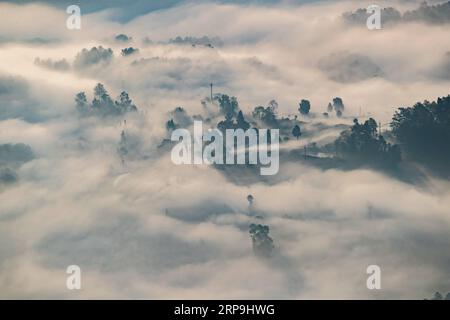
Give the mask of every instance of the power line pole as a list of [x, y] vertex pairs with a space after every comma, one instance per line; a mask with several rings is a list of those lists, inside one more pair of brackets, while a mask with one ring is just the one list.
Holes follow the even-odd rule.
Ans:
[[212, 103], [213, 100], [213, 83], [210, 83], [210, 97]]

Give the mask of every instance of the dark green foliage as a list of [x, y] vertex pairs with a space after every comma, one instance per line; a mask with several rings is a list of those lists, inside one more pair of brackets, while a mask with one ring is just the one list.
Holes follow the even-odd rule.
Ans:
[[301, 130], [299, 126], [300, 125], [295, 125], [295, 126], [292, 131], [293, 136], [297, 138], [298, 140], [301, 135]]
[[76, 94], [75, 98], [76, 106], [77, 110], [82, 114], [88, 112], [88, 108], [89, 106], [87, 100], [86, 94], [83, 92], [79, 92], [81, 93]]
[[275, 111], [273, 107], [269, 105], [269, 106], [265, 107], [261, 106], [257, 106], [252, 113], [253, 118], [254, 118], [263, 122], [268, 125], [275, 126], [277, 125], [277, 121]]
[[92, 109], [95, 113], [106, 116], [106, 115], [110, 115], [117, 114], [117, 111], [115, 107], [114, 103], [108, 93], [104, 87], [101, 83], [98, 83], [94, 89], [94, 98], [92, 102]]
[[418, 103], [412, 107], [400, 108], [393, 117], [391, 125], [393, 133], [402, 146], [402, 149], [407, 153], [408, 157], [425, 165], [431, 168], [447, 174], [450, 173], [450, 142], [450, 96], [439, 98], [434, 102], [428, 102]]
[[133, 38], [131, 37], [130, 37], [125, 34], [119, 34], [115, 36], [115, 40], [119, 42], [127, 42], [131, 40]]
[[333, 99], [333, 106], [337, 113], [337, 111], [343, 111], [345, 108], [344, 104], [342, 99], [338, 97], [337, 97]]
[[329, 103], [327, 110], [330, 112], [334, 109], [338, 118], [342, 117], [345, 107], [342, 99], [338, 97], [335, 97], [332, 103]]
[[309, 101], [307, 100], [302, 99], [299, 105], [299, 112], [304, 115], [308, 115], [310, 111], [311, 106]]
[[343, 132], [335, 142], [336, 150], [339, 156], [352, 163], [363, 166], [364, 165], [387, 167], [391, 168], [396, 166], [401, 160], [401, 152], [399, 146], [387, 143], [383, 136], [379, 135], [377, 132], [377, 124], [375, 120], [371, 118], [361, 125], [355, 118], [354, 123], [351, 129]]
[[218, 130], [224, 131], [228, 129], [243, 129], [244, 131], [248, 130], [251, 126], [249, 122], [246, 121], [242, 112], [243, 111], [239, 111], [236, 117], [236, 121], [234, 121], [234, 117], [232, 113], [229, 112], [225, 114], [225, 120], [219, 122], [217, 126]]
[[179, 106], [173, 110], [170, 114], [176, 127], [177, 128], [182, 127], [180, 128], [185, 128], [191, 125], [192, 123], [192, 119], [183, 107]]
[[256, 256], [261, 257], [269, 257], [272, 255], [274, 247], [273, 241], [269, 234], [269, 227], [264, 225], [251, 224], [249, 230], [252, 240], [253, 250]]
[[127, 47], [129, 48], [125, 48], [121, 50], [121, 52], [122, 56], [126, 56], [130, 55], [134, 53], [136, 53], [140, 50], [139, 49], [131, 47]]
[[123, 91], [119, 96], [116, 101], [113, 101], [104, 86], [100, 82], [94, 87], [94, 99], [90, 105], [87, 101], [86, 94], [83, 92], [77, 93], [75, 97], [76, 107], [80, 115], [87, 116], [93, 115], [100, 116], [117, 116], [122, 115], [128, 112], [133, 112], [137, 111], [137, 107], [134, 105], [127, 92]]
[[76, 55], [75, 59], [74, 64], [75, 69], [80, 69], [87, 68], [93, 65], [102, 64], [106, 64], [110, 63], [113, 57], [113, 52], [111, 48], [106, 49], [101, 46], [97, 47], [99, 48], [95, 47], [91, 48], [90, 50], [84, 49]]
[[233, 119], [233, 117], [230, 113], [226, 113], [228, 114], [225, 114], [225, 120], [221, 121], [217, 124], [217, 128], [223, 132], [228, 129], [235, 129], [236, 124], [235, 123]]
[[173, 119], [169, 119], [171, 120], [167, 121], [166, 125], [166, 129], [169, 131], [175, 130], [177, 126], [175, 125], [177, 124], [175, 124]]
[[239, 111], [237, 116], [236, 119], [236, 128], [241, 129], [242, 129], [245, 131], [250, 128], [250, 126], [249, 122], [246, 121], [243, 115], [242, 111]]
[[133, 104], [131, 98], [130, 100], [129, 95], [127, 92], [123, 91], [118, 98], [118, 101], [115, 101], [115, 105], [116, 105], [120, 113], [130, 112], [135, 111], [137, 111], [137, 107]]
[[236, 116], [239, 109], [239, 107], [238, 102], [236, 97], [229, 97], [228, 95], [222, 94], [217, 97], [218, 103], [219, 101], [219, 106], [221, 111], [226, 117], [231, 118], [235, 117]]

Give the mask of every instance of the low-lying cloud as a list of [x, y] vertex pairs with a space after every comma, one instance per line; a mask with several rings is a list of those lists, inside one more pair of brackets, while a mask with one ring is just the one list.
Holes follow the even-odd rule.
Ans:
[[[425, 18], [375, 31], [348, 25], [342, 14], [370, 4], [351, 1], [320, 2], [305, 3], [287, 2], [271, 5], [185, 2], [157, 11], [128, 11], [119, 18], [110, 10], [87, 10], [80, 32], [65, 29], [65, 11], [49, 5], [26, 5], [0, 4], [8, 16], [0, 25], [8, 40], [0, 45], [0, 162], [6, 163], [0, 169], [0, 297], [5, 298], [281, 298], [425, 298], [433, 292], [450, 290], [448, 271], [449, 181], [420, 171], [424, 178], [413, 182], [370, 169], [343, 170], [312, 165], [303, 159], [304, 148], [315, 141], [320, 148], [330, 143], [357, 118], [375, 117], [385, 129], [396, 108], [448, 95], [448, 24], [423, 23]], [[168, 138], [167, 122], [172, 119], [177, 125], [190, 128], [193, 119], [201, 119], [213, 127], [225, 117], [209, 99], [212, 91], [236, 96], [247, 120], [255, 106], [267, 106], [270, 100], [277, 100], [279, 118], [301, 121], [303, 134], [299, 141], [292, 137], [283, 144], [279, 175], [263, 179], [252, 169], [172, 165], [169, 149], [163, 142]], [[114, 116], [80, 115], [76, 107], [75, 94], [86, 91], [89, 105], [94, 98], [90, 91], [101, 82], [114, 98], [125, 90], [138, 110]], [[268, 225], [275, 245], [273, 257], [267, 261], [254, 256], [248, 228], [251, 223]], [[83, 270], [83, 291], [74, 292], [65, 289], [66, 266], [77, 263]], [[378, 264], [383, 272], [383, 291], [369, 292], [365, 286], [367, 265]], [[346, 101], [343, 117], [323, 114], [335, 96]], [[56, 38], [57, 42], [38, 46], [18, 40], [35, 37]], [[298, 113], [300, 99], [311, 101], [311, 114], [307, 117]], [[415, 9], [420, 3], [388, 2], [402, 12]], [[2, 28], [24, 17], [34, 17], [18, 28]], [[132, 47], [139, 50], [123, 57], [121, 50]], [[115, 35], [126, 34], [126, 42], [114, 40]], [[292, 150], [303, 156], [288, 157]], [[128, 152], [119, 149], [125, 143]]]

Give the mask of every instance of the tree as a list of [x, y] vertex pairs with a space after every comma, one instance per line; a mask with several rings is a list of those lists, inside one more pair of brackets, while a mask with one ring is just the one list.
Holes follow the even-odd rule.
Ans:
[[115, 36], [115, 40], [118, 41], [123, 42], [127, 42], [131, 40], [133, 38], [131, 37], [130, 37], [125, 34], [119, 34]]
[[328, 112], [331, 112], [333, 109], [333, 105], [330, 103], [329, 102], [327, 109]]
[[225, 130], [230, 129], [235, 129], [235, 123], [232, 118], [228, 115], [229, 116], [225, 116], [225, 120], [219, 122], [217, 126], [218, 129], [224, 132]]
[[299, 112], [304, 115], [308, 115], [310, 111], [311, 105], [310, 107], [310, 102], [307, 100], [302, 99], [299, 105]]
[[100, 99], [105, 95], [107, 95], [107, 92], [103, 84], [99, 83], [94, 87], [94, 97]]
[[333, 106], [336, 112], [336, 115], [339, 117], [341, 117], [343, 112], [345, 108], [344, 104], [342, 99], [338, 97], [337, 97], [333, 99]]
[[86, 94], [83, 92], [79, 92], [81, 93], [76, 94], [75, 98], [76, 106], [77, 110], [81, 113], [79, 114], [87, 114], [89, 110], [89, 106], [87, 100]]
[[437, 172], [447, 175], [450, 174], [450, 143], [450, 96], [439, 98], [433, 102], [425, 101], [422, 103], [417, 103], [413, 107], [399, 108], [394, 115], [391, 123], [392, 131], [397, 140], [401, 143], [403, 148], [410, 159], [421, 163]]
[[250, 126], [249, 122], [245, 121], [245, 119], [243, 115], [242, 111], [239, 111], [236, 120], [236, 127], [244, 130], [245, 131], [250, 128]]
[[275, 115], [277, 113], [278, 107], [279, 106], [277, 101], [275, 100], [271, 100], [268, 104], [268, 106], [272, 111]]
[[175, 124], [173, 119], [169, 119], [171, 120], [167, 121], [166, 126], [166, 128], [168, 131], [172, 131], [176, 129], [176, 124]]
[[115, 102], [115, 104], [118, 108], [120, 113], [124, 113], [133, 111], [137, 111], [137, 107], [133, 104], [131, 98], [130, 100], [129, 95], [127, 92], [123, 91]]
[[116, 109], [114, 103], [110, 97], [103, 84], [99, 83], [95, 86], [94, 91], [94, 98], [92, 102], [92, 107], [97, 110], [97, 112], [103, 115], [113, 114], [117, 114]]
[[299, 125], [295, 125], [295, 126], [292, 131], [293, 136], [297, 138], [298, 140], [301, 135], [302, 135], [301, 130]]
[[236, 116], [237, 111], [239, 108], [238, 102], [236, 97], [231, 97], [231, 99], [228, 95], [222, 94], [217, 98], [219, 103], [219, 107], [220, 107], [222, 113], [227, 116], [228, 115], [232, 117]]
[[122, 57], [123, 56], [127, 56], [132, 54], [135, 53], [139, 52], [139, 49], [131, 47], [127, 48], [125, 48], [121, 50]]
[[76, 56], [73, 64], [74, 68], [78, 70], [91, 67], [91, 66], [101, 64], [109, 64], [113, 58], [113, 52], [111, 48], [106, 49], [101, 46], [97, 47], [94, 47], [89, 50], [85, 48], [80, 52]]
[[252, 113], [253, 118], [263, 121], [266, 124], [275, 126], [277, 123], [276, 115], [272, 106], [265, 107], [261, 106], [256, 106]]
[[349, 131], [347, 130], [341, 133], [340, 137], [335, 141], [336, 151], [341, 157], [357, 165], [368, 165], [394, 168], [401, 160], [401, 151], [399, 145], [392, 145], [385, 140], [383, 136], [379, 135], [377, 131], [377, 122], [371, 118], [362, 124], [359, 123], [357, 119], [354, 120], [354, 124]]
[[86, 96], [84, 92], [78, 93], [75, 97], [76, 107], [81, 115], [111, 116], [122, 115], [128, 112], [133, 112], [137, 111], [137, 107], [133, 103], [127, 92], [123, 91], [119, 96], [116, 101], [113, 101], [109, 95], [103, 84], [99, 83], [94, 87], [94, 97], [91, 104], [88, 104]]
[[271, 256], [273, 252], [274, 247], [272, 238], [269, 235], [269, 230], [270, 230], [268, 226], [262, 225], [251, 224], [249, 228], [249, 232], [252, 240], [253, 250], [256, 256], [260, 257], [264, 257], [266, 258]]

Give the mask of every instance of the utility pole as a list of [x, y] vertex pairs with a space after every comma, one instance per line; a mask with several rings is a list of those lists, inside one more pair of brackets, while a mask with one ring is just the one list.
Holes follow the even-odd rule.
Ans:
[[211, 104], [213, 101], [213, 83], [210, 83], [210, 94]]

